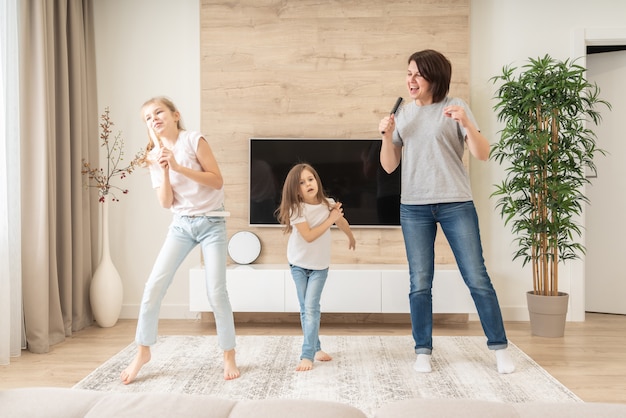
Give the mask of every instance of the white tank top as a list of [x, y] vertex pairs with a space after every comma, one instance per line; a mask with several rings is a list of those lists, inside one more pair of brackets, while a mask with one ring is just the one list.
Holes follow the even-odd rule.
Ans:
[[[170, 182], [172, 186], [174, 198], [171, 208], [172, 212], [179, 215], [197, 215], [224, 208], [224, 188], [216, 189], [198, 183], [181, 174], [170, 171]], [[172, 151], [179, 165], [202, 172], [202, 168], [196, 154], [200, 139], [206, 141], [200, 132], [181, 131]], [[158, 143], [154, 149], [150, 151], [149, 158], [152, 162], [149, 167], [153, 188], [159, 188], [163, 182], [163, 172], [156, 161], [156, 156], [159, 151]]]

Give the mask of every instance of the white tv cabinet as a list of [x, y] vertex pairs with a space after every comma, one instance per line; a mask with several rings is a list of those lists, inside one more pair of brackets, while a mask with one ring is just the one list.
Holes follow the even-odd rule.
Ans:
[[[408, 265], [368, 264], [335, 264], [330, 266], [329, 273], [321, 300], [322, 312], [335, 313], [409, 313], [408, 297], [409, 285]], [[300, 312], [294, 284], [288, 266], [284, 264], [252, 264], [250, 265], [232, 265], [227, 268], [227, 283], [229, 295], [234, 312]], [[433, 287], [433, 313], [476, 313], [475, 306], [456, 266], [437, 266]], [[206, 292], [203, 267], [198, 266], [190, 270], [190, 312], [211, 312]]]

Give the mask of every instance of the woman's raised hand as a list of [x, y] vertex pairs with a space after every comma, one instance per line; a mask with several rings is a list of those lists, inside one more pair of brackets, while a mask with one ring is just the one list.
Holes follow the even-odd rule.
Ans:
[[383, 137], [390, 137], [393, 132], [395, 128], [395, 119], [393, 114], [390, 115], [385, 117], [380, 121], [379, 126], [379, 131]]

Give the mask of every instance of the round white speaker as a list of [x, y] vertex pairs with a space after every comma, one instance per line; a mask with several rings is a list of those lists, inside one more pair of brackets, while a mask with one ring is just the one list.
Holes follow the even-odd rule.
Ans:
[[257, 235], [249, 231], [239, 231], [230, 238], [228, 245], [228, 251], [229, 255], [234, 262], [238, 264], [249, 264], [255, 261], [260, 254], [261, 248], [261, 244]]

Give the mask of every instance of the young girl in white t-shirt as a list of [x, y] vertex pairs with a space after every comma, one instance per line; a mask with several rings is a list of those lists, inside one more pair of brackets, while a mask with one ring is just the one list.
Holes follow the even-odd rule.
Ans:
[[285, 226], [285, 232], [291, 232], [288, 243], [287, 256], [299, 300], [301, 324], [304, 336], [300, 361], [295, 370], [300, 371], [312, 370], [314, 360], [323, 361], [333, 360], [330, 355], [321, 350], [321, 344], [319, 338], [320, 316], [320, 298], [327, 277], [330, 260], [331, 235], [330, 228], [334, 224], [345, 233], [349, 240], [349, 249], [355, 249], [355, 241], [348, 222], [344, 217], [341, 203], [335, 201], [324, 194], [320, 178], [315, 169], [310, 164], [297, 164], [287, 173], [282, 192], [282, 200], [277, 212], [279, 222]]

